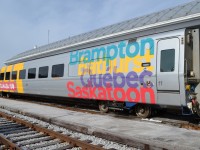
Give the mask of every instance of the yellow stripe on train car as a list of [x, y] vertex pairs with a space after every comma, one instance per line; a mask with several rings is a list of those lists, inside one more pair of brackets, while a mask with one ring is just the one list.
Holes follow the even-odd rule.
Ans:
[[24, 68], [24, 63], [18, 63], [20, 64], [15, 64], [13, 70], [13, 71], [17, 71], [17, 81], [16, 79], [17, 91], [19, 93], [24, 93], [23, 80], [21, 79], [19, 79], [19, 74], [20, 70], [23, 70]]

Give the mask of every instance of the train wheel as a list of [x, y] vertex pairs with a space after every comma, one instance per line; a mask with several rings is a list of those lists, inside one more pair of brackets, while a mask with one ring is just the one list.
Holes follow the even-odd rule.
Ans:
[[109, 109], [107, 102], [99, 102], [99, 108], [100, 112], [106, 113], [110, 110]]
[[143, 118], [147, 118], [151, 116], [151, 107], [148, 105], [143, 104], [139, 104], [135, 106], [135, 111], [137, 116]]
[[11, 94], [10, 93], [6, 93], [6, 98], [11, 98]]
[[3, 97], [3, 93], [1, 91], [0, 93], [0, 97]]

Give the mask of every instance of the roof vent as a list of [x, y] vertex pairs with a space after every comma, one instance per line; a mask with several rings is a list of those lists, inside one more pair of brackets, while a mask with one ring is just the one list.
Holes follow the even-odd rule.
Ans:
[[37, 49], [37, 45], [36, 46], [35, 44], [34, 49]]
[[133, 38], [128, 40], [128, 44], [136, 42], [137, 38]]

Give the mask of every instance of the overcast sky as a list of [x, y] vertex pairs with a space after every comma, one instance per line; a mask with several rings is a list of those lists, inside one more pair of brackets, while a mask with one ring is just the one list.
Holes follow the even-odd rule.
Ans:
[[0, 66], [3, 66], [3, 62], [17, 54], [22, 52], [26, 50], [32, 49], [35, 45], [39, 46], [44, 45], [48, 43], [48, 30], [50, 30], [50, 42], [54, 42], [65, 38], [92, 30], [129, 19], [147, 14], [192, 1], [193, 0], [0, 0]]

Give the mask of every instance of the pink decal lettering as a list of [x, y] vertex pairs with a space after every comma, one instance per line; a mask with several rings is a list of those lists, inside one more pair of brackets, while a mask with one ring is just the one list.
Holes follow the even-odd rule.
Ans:
[[152, 88], [145, 88], [141, 87], [140, 89], [141, 95], [141, 99], [142, 103], [146, 103], [146, 94], [149, 94], [150, 96], [150, 103], [152, 104], [156, 104], [155, 99], [155, 97], [154, 92]]
[[17, 90], [17, 87], [15, 82], [1, 82], [0, 85], [0, 90], [4, 90], [15, 91]]
[[75, 96], [75, 92], [73, 88], [70, 87], [75, 85], [74, 84], [73, 82], [68, 82], [67, 85], [67, 90], [72, 93], [68, 93], [69, 98], [70, 97], [74, 97]]
[[[135, 88], [128, 88], [127, 92], [126, 93], [127, 98], [129, 102], [139, 102], [140, 100], [140, 95], [139, 91]], [[134, 98], [131, 97], [134, 96]], [[131, 94], [132, 93], [134, 94]]]
[[[114, 91], [114, 96], [117, 101], [125, 101], [126, 97], [126, 95], [124, 89], [120, 88], [115, 88]], [[118, 94], [122, 95], [121, 96], [120, 98]]]

